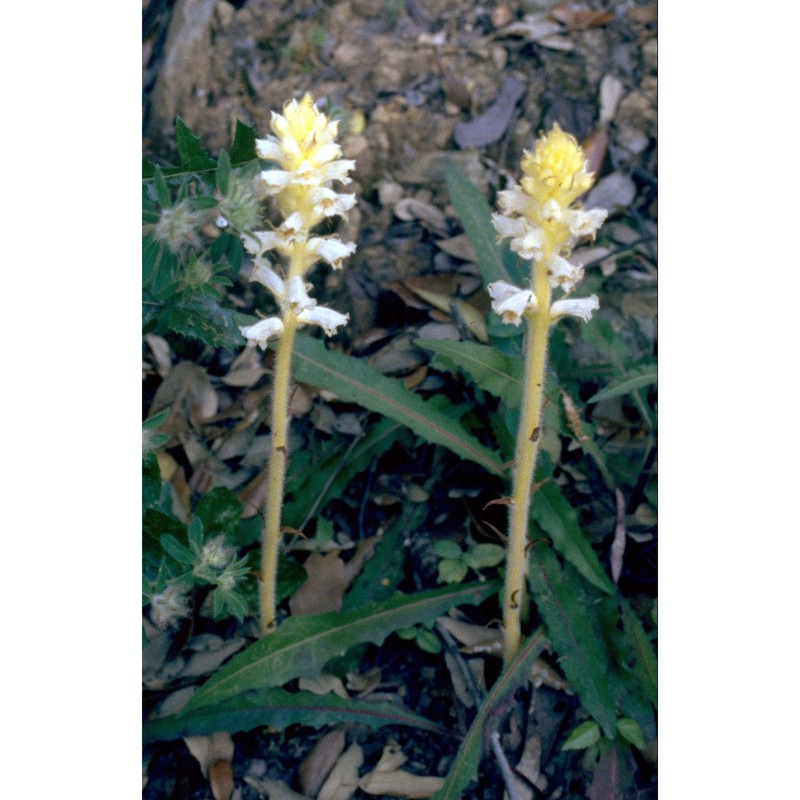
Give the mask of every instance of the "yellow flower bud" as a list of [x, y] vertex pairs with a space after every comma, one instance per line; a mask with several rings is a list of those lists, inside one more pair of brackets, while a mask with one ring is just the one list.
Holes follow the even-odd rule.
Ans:
[[542, 207], [550, 200], [554, 200], [561, 208], [565, 208], [579, 196], [590, 188], [593, 182], [593, 174], [588, 171], [588, 164], [584, 152], [573, 136], [562, 131], [557, 122], [548, 134], [542, 134], [532, 154], [526, 151], [521, 163], [525, 176], [521, 181], [522, 189]]

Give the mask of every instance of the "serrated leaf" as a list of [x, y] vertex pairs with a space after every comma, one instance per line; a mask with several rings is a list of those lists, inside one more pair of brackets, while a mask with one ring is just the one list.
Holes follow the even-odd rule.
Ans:
[[586, 749], [597, 743], [601, 738], [602, 734], [599, 726], [595, 721], [591, 720], [577, 726], [570, 735], [562, 746], [562, 751]]
[[620, 597], [620, 607], [623, 624], [621, 638], [626, 656], [632, 659], [634, 678], [643, 696], [657, 709], [658, 701], [657, 662], [650, 641], [640, 620], [624, 597]]
[[380, 645], [391, 632], [431, 619], [455, 606], [480, 604], [498, 590], [497, 582], [439, 589], [410, 596], [400, 595], [382, 603], [371, 603], [349, 612], [333, 612], [320, 615], [291, 617], [282, 623], [275, 632], [261, 638], [216, 673], [199, 691], [187, 706], [187, 711], [214, 704], [252, 689], [263, 689], [281, 685], [295, 678], [316, 676], [331, 658], [343, 654], [350, 647], [365, 641]]
[[607, 386], [593, 395], [586, 403], [594, 403], [630, 393], [634, 391], [657, 383], [657, 368], [650, 366], [644, 366], [630, 371], [626, 377], [613, 381]]
[[497, 233], [492, 223], [490, 207], [478, 188], [472, 184], [462, 169], [452, 162], [448, 162], [446, 169], [446, 177], [450, 199], [460, 218], [466, 234], [478, 258], [479, 264], [485, 284], [502, 279], [516, 285], [521, 285], [524, 277], [519, 260], [505, 245], [501, 246], [497, 244]]
[[461, 800], [467, 788], [476, 778], [482, 756], [489, 749], [486, 745], [492, 732], [499, 724], [499, 712], [509, 697], [528, 680], [531, 665], [544, 649], [546, 642], [543, 632], [539, 630], [523, 642], [518, 652], [497, 680], [487, 696], [461, 744], [442, 787], [430, 800]]
[[435, 353], [433, 364], [435, 368], [454, 369], [468, 373], [480, 388], [502, 399], [511, 407], [518, 408], [521, 403], [524, 364], [521, 358], [505, 354], [490, 346], [467, 342], [458, 342], [445, 340], [416, 339], [414, 345]]
[[237, 119], [236, 124], [233, 143], [231, 148], [230, 159], [232, 166], [238, 166], [256, 160], [257, 156], [255, 148], [256, 137], [256, 133], [254, 129]]
[[363, 361], [334, 351], [328, 351], [322, 341], [297, 333], [294, 350], [295, 362], [294, 374], [297, 379], [331, 391], [344, 401], [353, 402], [404, 424], [427, 441], [447, 447], [461, 457], [474, 461], [495, 474], [501, 474], [502, 468], [497, 454], [485, 447], [453, 420], [433, 405], [407, 389], [399, 381], [387, 377]]
[[634, 719], [622, 718], [617, 721], [617, 729], [622, 737], [639, 749], [641, 751], [645, 750], [646, 744], [643, 733], [639, 725]]
[[198, 139], [178, 116], [175, 127], [177, 148], [181, 166], [184, 170], [197, 171], [215, 169], [216, 163], [203, 147]]
[[244, 340], [229, 309], [223, 308], [214, 300], [205, 296], [181, 299], [166, 309], [160, 318], [160, 327], [181, 335], [198, 340], [216, 348], [228, 347], [233, 349], [244, 345]]
[[558, 552], [588, 580], [595, 586], [607, 594], [615, 594], [615, 587], [603, 569], [595, 552], [585, 538], [579, 526], [577, 512], [564, 498], [555, 482], [551, 480], [541, 485], [537, 491], [531, 503], [531, 516], [538, 526], [549, 536]]
[[143, 743], [182, 738], [188, 735], [207, 735], [219, 730], [234, 733], [264, 726], [280, 729], [296, 724], [319, 728], [332, 724], [345, 723], [364, 725], [374, 730], [384, 726], [400, 725], [418, 728], [438, 735], [453, 736], [451, 732], [425, 718], [392, 704], [341, 698], [335, 695], [321, 696], [303, 691], [291, 693], [281, 689], [269, 689], [238, 696], [215, 705], [146, 722], [143, 726]]
[[616, 711], [608, 680], [608, 674], [611, 660], [599, 620], [582, 586], [581, 579], [568, 564], [562, 569], [550, 547], [542, 543], [536, 543], [531, 547], [529, 585], [538, 611], [545, 623], [548, 635], [559, 658], [559, 665], [578, 694], [585, 709], [593, 716], [607, 737], [613, 739], [616, 733]]

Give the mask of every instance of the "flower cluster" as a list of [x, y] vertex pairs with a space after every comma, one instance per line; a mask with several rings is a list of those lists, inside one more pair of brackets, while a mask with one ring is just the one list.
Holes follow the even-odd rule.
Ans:
[[[255, 267], [251, 279], [262, 284], [273, 294], [282, 312], [280, 317], [272, 317], [240, 329], [251, 347], [257, 344], [265, 350], [269, 339], [283, 333], [286, 313], [294, 314], [297, 325], [318, 324], [331, 336], [350, 316], [319, 305], [306, 293], [310, 287], [303, 278], [313, 265], [322, 260], [335, 269], [341, 268], [343, 259], [356, 251], [355, 243], [344, 243], [332, 236], [311, 235], [312, 229], [324, 219], [344, 215], [355, 205], [355, 194], [338, 194], [331, 186], [332, 181], [349, 182], [348, 172], [354, 168], [354, 161], [342, 158], [342, 150], [335, 141], [338, 125], [316, 109], [308, 93], [299, 103], [294, 100], [286, 105], [282, 114], [273, 113], [271, 128], [275, 135], [256, 142], [256, 149], [260, 158], [277, 163], [277, 167], [261, 171], [260, 180], [266, 194], [273, 197], [285, 221], [276, 229], [243, 235], [244, 247], [253, 255]], [[286, 278], [274, 271], [264, 254], [273, 250], [290, 262]]]
[[[589, 172], [585, 155], [575, 139], [556, 124], [548, 135], [542, 135], [532, 153], [525, 152], [521, 165], [524, 174], [521, 184], [499, 193], [498, 200], [501, 211], [492, 215], [493, 223], [501, 238], [510, 238], [510, 247], [523, 258], [543, 267], [550, 287], [571, 292], [583, 276], [583, 268], [566, 260], [573, 245], [581, 237], [594, 235], [605, 219], [607, 212], [601, 209], [585, 210], [574, 202], [593, 184], [593, 174]], [[519, 325], [524, 315], [537, 309], [536, 293], [499, 280], [489, 285], [492, 307], [505, 323]], [[566, 314], [588, 320], [599, 305], [595, 295], [588, 298], [556, 301], [549, 306], [549, 316], [552, 321]]]

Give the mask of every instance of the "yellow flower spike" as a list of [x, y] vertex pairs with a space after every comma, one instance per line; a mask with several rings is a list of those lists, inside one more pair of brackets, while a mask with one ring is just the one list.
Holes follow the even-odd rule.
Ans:
[[[273, 113], [271, 125], [273, 135], [256, 141], [256, 151], [259, 157], [276, 165], [261, 172], [261, 181], [267, 194], [273, 197], [285, 220], [277, 229], [255, 232], [243, 238], [245, 247], [255, 258], [255, 270], [251, 279], [262, 284], [270, 291], [280, 307], [281, 316], [268, 318], [241, 330], [250, 346], [267, 347], [270, 338], [279, 336], [275, 361], [272, 399], [271, 436], [265, 509], [259, 596], [262, 635], [273, 631], [277, 623], [276, 576], [278, 553], [281, 543], [281, 520], [287, 452], [292, 348], [296, 330], [304, 325], [317, 325], [329, 336], [348, 321], [349, 315], [318, 305], [308, 294], [304, 275], [321, 259], [336, 269], [341, 268], [343, 259], [354, 252], [355, 244], [342, 242], [333, 236], [312, 235], [312, 229], [324, 219], [339, 216], [344, 217], [355, 204], [355, 196], [338, 194], [331, 186], [332, 182], [349, 183], [348, 173], [355, 165], [353, 161], [342, 159], [342, 150], [335, 140], [339, 125], [317, 110], [310, 95], [306, 94], [300, 102], [293, 100], [285, 105], [282, 114]], [[264, 261], [264, 253], [274, 250], [289, 262], [283, 278]]]
[[543, 208], [549, 200], [553, 200], [563, 209], [591, 187], [593, 180], [593, 174], [588, 172], [588, 162], [582, 149], [573, 136], [564, 132], [556, 122], [549, 134], [540, 136], [533, 153], [525, 153], [521, 165], [525, 177], [521, 181], [522, 188], [529, 195]]
[[520, 325], [524, 319], [527, 328], [522, 405], [515, 449], [513, 484], [509, 514], [503, 611], [504, 655], [507, 664], [520, 648], [521, 622], [527, 602], [528, 543], [531, 491], [540, 440], [549, 329], [563, 316], [574, 316], [587, 321], [599, 306], [597, 297], [552, 300], [552, 291], [556, 289], [570, 293], [583, 276], [582, 268], [569, 262], [566, 257], [575, 241], [582, 236], [593, 236], [605, 219], [606, 211], [599, 209], [585, 211], [574, 201], [591, 187], [593, 180], [584, 153], [575, 139], [556, 124], [548, 134], [542, 134], [533, 151], [524, 154], [521, 164], [524, 175], [520, 184], [498, 193], [499, 211], [491, 218], [500, 238], [510, 239], [510, 248], [531, 263], [530, 291], [498, 280], [487, 287], [493, 301], [492, 308], [506, 324]]

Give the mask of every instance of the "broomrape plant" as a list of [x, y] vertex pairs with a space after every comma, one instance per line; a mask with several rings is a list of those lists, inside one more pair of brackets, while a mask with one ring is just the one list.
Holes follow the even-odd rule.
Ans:
[[[522, 407], [515, 448], [513, 490], [509, 512], [509, 527], [503, 607], [504, 650], [506, 663], [513, 658], [520, 646], [520, 622], [527, 569], [528, 524], [533, 480], [541, 431], [542, 404], [549, 328], [562, 317], [569, 315], [588, 321], [599, 305], [596, 295], [572, 300], [569, 295], [583, 276], [582, 267], [571, 264], [566, 258], [577, 238], [594, 235], [608, 214], [603, 210], [584, 210], [574, 201], [591, 187], [593, 180], [584, 153], [574, 138], [556, 124], [550, 132], [539, 139], [532, 153], [526, 151], [520, 164], [524, 175], [520, 184], [500, 193], [497, 197], [501, 211], [491, 217], [500, 239], [509, 238], [512, 250], [531, 263], [530, 288], [518, 287], [502, 280], [488, 285], [493, 310], [507, 324], [520, 325], [524, 319], [527, 325]], [[553, 289], [564, 291], [563, 298], [552, 300]]]
[[[295, 331], [305, 325], [319, 325], [329, 337], [348, 321], [349, 315], [319, 305], [309, 295], [305, 275], [318, 261], [325, 261], [335, 269], [341, 269], [343, 259], [355, 251], [355, 243], [344, 243], [332, 236], [312, 235], [312, 229], [325, 219], [345, 216], [355, 203], [355, 194], [339, 194], [331, 187], [332, 181], [348, 184], [355, 162], [341, 158], [342, 150], [335, 141], [339, 122], [330, 120], [316, 108], [310, 95], [306, 94], [300, 102], [293, 100], [285, 106], [282, 115], [273, 112], [271, 127], [274, 135], [255, 142], [258, 158], [277, 163], [278, 167], [261, 171], [260, 180], [267, 195], [273, 197], [284, 220], [277, 230], [242, 235], [244, 246], [254, 257], [254, 269], [250, 280], [262, 283], [271, 293], [280, 307], [280, 314], [239, 329], [249, 345], [266, 349], [269, 339], [279, 337], [275, 365], [271, 425], [272, 437], [268, 468], [269, 480], [265, 510], [259, 595], [262, 634], [270, 632], [276, 625], [276, 577], [286, 465], [290, 368]], [[282, 275], [274, 270], [264, 254], [275, 250], [288, 264]]]

